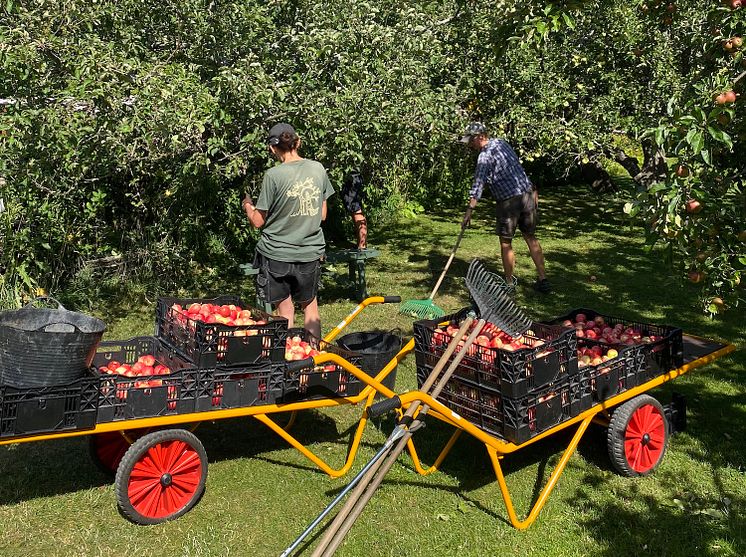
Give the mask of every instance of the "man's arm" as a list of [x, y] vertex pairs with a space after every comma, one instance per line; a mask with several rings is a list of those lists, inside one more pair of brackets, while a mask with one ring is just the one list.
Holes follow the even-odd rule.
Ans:
[[468, 227], [470, 223], [471, 217], [473, 211], [476, 206], [478, 200], [474, 197], [470, 197], [470, 199], [463, 219], [462, 224], [462, 228]]
[[264, 225], [266, 221], [266, 211], [256, 209], [253, 202], [249, 196], [247, 195], [242, 202], [242, 207], [243, 207], [248, 219], [253, 226], [258, 229]]
[[322, 203], [321, 216], [321, 220], [325, 222], [327, 215], [327, 202], [325, 199]]

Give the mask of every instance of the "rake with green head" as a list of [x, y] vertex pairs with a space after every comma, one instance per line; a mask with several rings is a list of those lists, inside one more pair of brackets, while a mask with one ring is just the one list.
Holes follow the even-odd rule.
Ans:
[[433, 319], [444, 316], [445, 312], [432, 301], [442, 283], [447, 272], [454, 258], [465, 231], [465, 226], [462, 225], [459, 235], [448, 260], [433, 290], [428, 298], [424, 300], [410, 300], [401, 304], [399, 310], [400, 314], [409, 316], [420, 319]]

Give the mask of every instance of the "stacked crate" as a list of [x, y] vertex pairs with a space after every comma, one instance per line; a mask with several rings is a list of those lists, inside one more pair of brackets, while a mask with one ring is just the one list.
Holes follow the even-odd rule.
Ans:
[[[579, 369], [577, 359], [577, 341], [574, 329], [568, 329], [558, 326], [535, 323], [519, 340], [502, 337], [506, 342], [504, 347], [476, 343], [469, 348], [439, 397], [444, 404], [465, 418], [490, 433], [519, 444], [591, 407], [592, 403], [590, 377], [588, 373]], [[468, 314], [468, 308], [440, 319], [418, 321], [414, 325], [418, 383], [422, 386], [451, 341], [453, 330], [458, 328]], [[489, 333], [493, 326], [487, 326], [482, 332]]]
[[[589, 309], [578, 309], [546, 322], [535, 322], [519, 341], [501, 336], [505, 343], [496, 343], [488, 338], [497, 328], [489, 324], [483, 329], [481, 342], [470, 347], [438, 398], [448, 407], [484, 430], [517, 444], [522, 443], [543, 432], [624, 391], [645, 383], [683, 364], [683, 343], [681, 330], [674, 327], [644, 323], [603, 315]], [[468, 308], [442, 319], [418, 321], [414, 325], [418, 383], [422, 385], [441, 357], [467, 315]], [[630, 333], [622, 344], [606, 342], [594, 332], [586, 334], [596, 326], [582, 326], [575, 323], [581, 313], [589, 321], [621, 328]]]

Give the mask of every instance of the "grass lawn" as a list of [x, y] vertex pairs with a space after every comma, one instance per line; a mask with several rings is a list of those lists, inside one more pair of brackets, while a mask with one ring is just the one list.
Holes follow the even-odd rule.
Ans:
[[[534, 526], [521, 533], [511, 527], [484, 447], [463, 435], [438, 473], [423, 478], [415, 473], [407, 456], [401, 457], [337, 553], [344, 556], [432, 555], [474, 557], [493, 555], [617, 556], [746, 556], [746, 355], [739, 351], [654, 391], [666, 403], [673, 388], [687, 397], [689, 429], [673, 438], [663, 463], [650, 478], [624, 479], [613, 472], [606, 452], [605, 431], [592, 425]], [[196, 432], [205, 445], [210, 461], [207, 489], [201, 502], [180, 520], [153, 527], [135, 526], [118, 515], [112, 483], [89, 459], [87, 437], [0, 447], [0, 555], [278, 556], [375, 452], [392, 428], [391, 420], [369, 424], [351, 474], [333, 481], [254, 419], [235, 419], [201, 426]], [[540, 235], [554, 292], [546, 297], [530, 290], [535, 274], [524, 242], [517, 241], [518, 302], [534, 317], [550, 317], [576, 307], [590, 307], [604, 313], [680, 326], [687, 332], [746, 345], [746, 312], [738, 308], [711, 322], [696, 309], [696, 288], [671, 277], [660, 251], [645, 252], [640, 232], [625, 225], [619, 208], [579, 187], [547, 192], [542, 199]], [[371, 242], [382, 254], [367, 267], [370, 292], [401, 295], [404, 300], [426, 298], [444, 265], [457, 234], [462, 215], [456, 210], [402, 222], [371, 233]], [[468, 298], [462, 278], [472, 257], [483, 257], [494, 271], [500, 269], [490, 203], [481, 204], [436, 302], [447, 311], [465, 307]], [[504, 467], [517, 509], [527, 509], [570, 439], [562, 433], [505, 458]], [[292, 433], [336, 467], [342, 465], [347, 445], [362, 408], [345, 407], [332, 410], [301, 413]], [[105, 339], [120, 339], [153, 332], [153, 306], [133, 307], [129, 300], [118, 300], [99, 314], [110, 324]], [[326, 274], [320, 300], [325, 331], [355, 307], [338, 279]], [[368, 308], [349, 330], [400, 327], [405, 337], [411, 336], [411, 320], [398, 315], [396, 305]], [[429, 463], [451, 432], [433, 420], [414, 437], [422, 457]], [[398, 369], [397, 391], [415, 388], [414, 355]], [[251, 296], [252, 287], [239, 276], [226, 278], [225, 291]]]

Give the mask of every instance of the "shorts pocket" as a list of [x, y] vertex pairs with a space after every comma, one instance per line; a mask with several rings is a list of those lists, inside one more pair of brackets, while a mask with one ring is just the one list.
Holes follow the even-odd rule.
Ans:
[[292, 268], [293, 264], [286, 262], [273, 260], [265, 260], [268, 264], [268, 270], [271, 275], [277, 278], [281, 278], [290, 275], [292, 272]]
[[297, 274], [303, 277], [309, 277], [314, 276], [317, 272], [319, 268], [319, 261], [311, 261], [313, 262], [302, 263], [296, 264]]
[[261, 271], [256, 275], [255, 280], [256, 288], [256, 292], [261, 301], [266, 303], [268, 300], [268, 292], [267, 292], [269, 280], [267, 276], [263, 270], [259, 270]]

